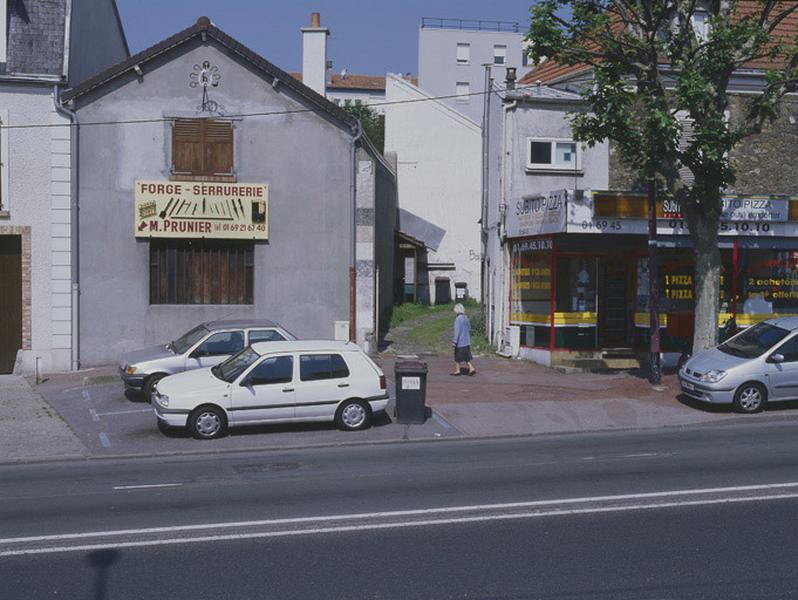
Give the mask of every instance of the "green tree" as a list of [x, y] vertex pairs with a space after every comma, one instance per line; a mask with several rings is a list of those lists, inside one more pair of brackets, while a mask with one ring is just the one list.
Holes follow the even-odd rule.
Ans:
[[348, 113], [360, 120], [364, 131], [369, 138], [380, 152], [384, 153], [385, 123], [385, 116], [367, 105], [353, 103], [349, 100], [346, 100], [342, 108]]
[[[789, 16], [798, 11], [798, 2], [778, 0], [541, 0], [531, 8], [531, 25], [527, 35], [533, 60], [551, 59], [566, 65], [590, 65], [594, 76], [583, 93], [589, 111], [571, 116], [575, 138], [591, 145], [611, 139], [624, 161], [646, 181], [652, 181], [680, 203], [690, 231], [695, 257], [695, 329], [693, 347], [695, 352], [717, 344], [721, 262], [718, 241], [722, 192], [735, 183], [735, 168], [730, 153], [740, 141], [761, 131], [763, 126], [778, 117], [782, 96], [795, 90], [798, 77], [798, 50], [795, 31], [783, 32]], [[729, 84], [734, 73], [754, 61], [772, 65], [763, 75], [761, 92], [745, 101], [744, 117], [733, 123], [728, 117], [730, 105]]]

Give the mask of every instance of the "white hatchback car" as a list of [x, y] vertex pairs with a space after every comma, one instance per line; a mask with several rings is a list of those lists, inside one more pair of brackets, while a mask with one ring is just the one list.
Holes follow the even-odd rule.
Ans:
[[348, 341], [296, 341], [255, 343], [214, 367], [172, 375], [157, 382], [150, 398], [160, 427], [187, 427], [196, 438], [211, 439], [224, 435], [228, 426], [283, 422], [312, 421], [333, 421], [343, 430], [364, 429], [370, 425], [373, 413], [385, 409], [389, 399], [384, 373], [358, 346]]

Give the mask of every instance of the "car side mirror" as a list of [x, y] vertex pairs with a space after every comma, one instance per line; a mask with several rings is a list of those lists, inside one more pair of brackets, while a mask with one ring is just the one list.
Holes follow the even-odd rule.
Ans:
[[784, 362], [785, 358], [782, 354], [778, 353], [771, 355], [768, 360], [768, 362], [779, 364], [783, 362]]
[[245, 376], [241, 381], [239, 385], [242, 387], [246, 387], [248, 388], [252, 386], [253, 379], [249, 376]]
[[204, 352], [199, 348], [197, 348], [189, 354], [189, 358], [195, 359], [204, 356]]

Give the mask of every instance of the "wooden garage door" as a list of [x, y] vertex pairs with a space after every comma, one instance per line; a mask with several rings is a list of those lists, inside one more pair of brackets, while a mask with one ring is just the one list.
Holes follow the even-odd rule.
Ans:
[[13, 369], [17, 352], [22, 347], [22, 274], [21, 251], [21, 236], [3, 235], [0, 238], [0, 373], [10, 373]]

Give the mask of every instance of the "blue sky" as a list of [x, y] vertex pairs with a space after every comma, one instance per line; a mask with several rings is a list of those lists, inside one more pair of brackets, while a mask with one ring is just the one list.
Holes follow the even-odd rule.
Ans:
[[117, 0], [131, 52], [135, 53], [194, 23], [199, 15], [207, 15], [221, 29], [283, 69], [301, 71], [301, 27], [309, 25], [310, 12], [320, 12], [323, 26], [330, 28], [328, 53], [336, 73], [345, 67], [350, 73], [381, 74], [388, 72], [417, 73], [417, 32], [422, 16], [518, 21], [524, 30], [528, 24], [528, 9], [534, 0], [333, 0]]

